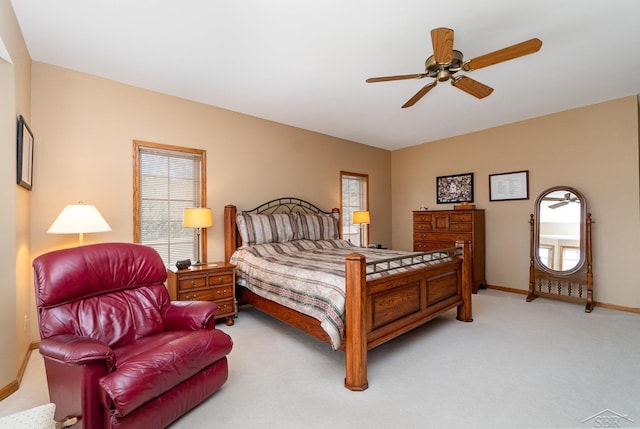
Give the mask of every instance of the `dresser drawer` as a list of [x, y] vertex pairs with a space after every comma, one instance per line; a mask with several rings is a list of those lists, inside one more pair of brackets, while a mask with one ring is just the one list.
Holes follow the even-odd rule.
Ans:
[[472, 232], [472, 227], [473, 227], [472, 223], [451, 223], [450, 226], [450, 231], [453, 232]]
[[450, 214], [450, 218], [451, 222], [471, 222], [472, 220], [472, 213], [469, 212], [465, 213], [455, 213], [455, 212]]
[[433, 230], [432, 225], [431, 223], [415, 223], [414, 226], [414, 230], [417, 231], [431, 231]]
[[178, 283], [178, 291], [207, 287], [207, 276], [199, 276], [197, 277], [193, 277], [181, 278]]
[[467, 241], [472, 240], [472, 234], [463, 232], [455, 233], [444, 232], [442, 233], [429, 233], [424, 239], [431, 241], [436, 241], [444, 243], [449, 243], [452, 247], [456, 241]]
[[430, 223], [432, 219], [432, 214], [430, 213], [414, 213], [414, 214], [413, 218], [414, 222], [426, 222]]
[[230, 272], [229, 273], [225, 273], [216, 275], [210, 275], [209, 278], [209, 285], [212, 286], [220, 285], [225, 284], [233, 284], [233, 274], [234, 273]]

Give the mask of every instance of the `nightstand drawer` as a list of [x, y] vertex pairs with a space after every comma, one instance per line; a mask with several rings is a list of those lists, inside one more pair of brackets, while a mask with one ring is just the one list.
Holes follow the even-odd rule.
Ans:
[[215, 300], [227, 298], [233, 298], [234, 295], [233, 284], [226, 284], [228, 285], [216, 287], [212, 289], [211, 289], [213, 296], [212, 300], [213, 299]]
[[212, 275], [209, 276], [209, 285], [212, 286], [220, 285], [224, 284], [228, 284], [232, 285], [233, 283], [233, 272], [229, 272], [229, 273], [218, 274]]
[[207, 276], [200, 276], [198, 277], [184, 278], [179, 280], [178, 285], [178, 290], [186, 290], [200, 288], [207, 286]]
[[215, 293], [215, 289], [197, 289], [199, 290], [194, 290], [183, 292], [178, 293], [178, 300], [191, 301], [197, 300], [200, 301], [211, 301], [217, 299], [217, 294]]
[[231, 298], [232, 299], [227, 299], [218, 301], [214, 301], [219, 307], [215, 314], [216, 317], [228, 314], [235, 314], [235, 304], [233, 299]]

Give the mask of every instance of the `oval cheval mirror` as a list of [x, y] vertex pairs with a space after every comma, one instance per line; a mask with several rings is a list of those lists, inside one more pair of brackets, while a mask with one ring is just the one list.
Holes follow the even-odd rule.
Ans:
[[594, 306], [593, 297], [592, 248], [591, 226], [593, 222], [587, 208], [586, 199], [582, 193], [570, 186], [556, 186], [542, 192], [535, 202], [534, 213], [530, 217], [530, 275], [527, 302], [534, 300], [539, 296], [586, 304], [585, 312], [591, 312]]

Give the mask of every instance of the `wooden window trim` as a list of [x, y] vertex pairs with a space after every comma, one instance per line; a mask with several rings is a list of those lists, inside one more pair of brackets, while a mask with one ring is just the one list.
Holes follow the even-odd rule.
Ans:
[[[201, 156], [202, 163], [201, 170], [202, 175], [201, 180], [201, 192], [200, 199], [202, 207], [206, 207], [206, 151], [201, 149], [189, 148], [180, 146], [163, 144], [137, 140], [133, 140], [133, 243], [140, 243], [141, 239], [140, 222], [140, 181], [139, 168], [140, 164], [139, 153], [139, 148], [142, 147], [197, 154]], [[202, 244], [201, 255], [201, 260], [207, 261], [207, 228], [201, 229], [201, 240]]]

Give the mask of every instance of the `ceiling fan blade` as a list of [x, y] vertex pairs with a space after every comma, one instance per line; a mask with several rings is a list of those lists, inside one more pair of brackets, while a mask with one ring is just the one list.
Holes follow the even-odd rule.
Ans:
[[411, 79], [420, 79], [425, 77], [428, 75], [425, 73], [421, 73], [419, 74], [401, 75], [381, 77], [368, 78], [366, 81], [368, 83], [381, 82], [398, 80]]
[[563, 201], [556, 203], [548, 206], [550, 207], [548, 208], [555, 209], [568, 204], [568, 202], [564, 201]]
[[450, 64], [452, 61], [452, 54], [453, 48], [454, 32], [452, 29], [444, 28], [435, 28], [431, 32], [432, 43], [435, 61], [439, 64]]
[[417, 102], [425, 95], [434, 87], [436, 86], [438, 80], [434, 80], [434, 81], [426, 85], [421, 89], [402, 106], [400, 107], [404, 108], [411, 107]]
[[461, 76], [451, 80], [451, 84], [456, 87], [479, 99], [481, 99], [489, 95], [493, 92], [493, 88], [485, 85], [473, 79], [466, 76]]
[[542, 43], [538, 38], [534, 38], [527, 41], [483, 55], [479, 57], [470, 60], [464, 63], [463, 68], [466, 71], [475, 70], [530, 54], [537, 52], [542, 47]]

